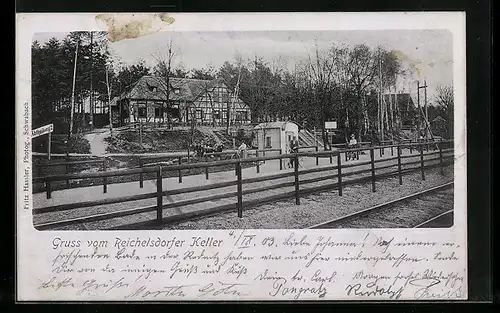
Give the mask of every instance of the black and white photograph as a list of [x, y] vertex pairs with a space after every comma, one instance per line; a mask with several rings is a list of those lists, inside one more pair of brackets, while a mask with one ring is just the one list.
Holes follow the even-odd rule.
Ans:
[[41, 32], [33, 35], [31, 49], [31, 90], [33, 226], [38, 230], [174, 230], [450, 228], [454, 219], [454, 111], [453, 35], [450, 31], [437, 29], [365, 30], [319, 31], [193, 31], [159, 32], [133, 38], [117, 40], [105, 31]]
[[18, 297], [21, 301], [306, 301], [458, 300], [468, 298], [467, 235], [467, 155], [465, 43], [465, 13], [441, 12], [291, 13], [84, 13], [22, 14], [18, 16], [16, 84], [17, 201]]

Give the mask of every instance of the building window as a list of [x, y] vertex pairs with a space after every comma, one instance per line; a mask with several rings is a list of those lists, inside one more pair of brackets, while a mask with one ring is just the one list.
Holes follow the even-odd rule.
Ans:
[[173, 118], [176, 119], [180, 118], [180, 110], [178, 108], [174, 108], [170, 107], [172, 108], [167, 108], [166, 110], [168, 115]]
[[139, 118], [143, 118], [146, 117], [147, 113], [146, 115], [146, 109], [145, 107], [142, 107], [138, 108], [138, 116]]
[[247, 119], [247, 111], [237, 111], [236, 116], [236, 120], [241, 122], [242, 121], [246, 121]]
[[156, 107], [155, 110], [155, 117], [161, 117], [161, 115], [160, 111], [161, 111], [159, 107]]
[[176, 88], [174, 90], [174, 94], [179, 94], [180, 93], [180, 89]]
[[201, 119], [202, 117], [202, 110], [196, 110], [196, 119]]
[[270, 148], [272, 147], [271, 144], [271, 137], [267, 136], [269, 137], [266, 137], [266, 148]]
[[220, 119], [220, 111], [219, 110], [215, 110], [214, 113], [214, 118], [216, 119]]

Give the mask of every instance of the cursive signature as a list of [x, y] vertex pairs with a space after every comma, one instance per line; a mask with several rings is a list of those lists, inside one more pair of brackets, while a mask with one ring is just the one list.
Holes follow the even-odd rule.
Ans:
[[245, 286], [246, 284], [231, 283], [227, 283], [219, 281], [218, 283], [210, 283], [200, 288], [199, 289], [199, 298], [204, 297], [208, 295], [213, 296], [225, 295], [240, 296], [244, 296], [248, 294], [242, 292], [238, 289], [242, 286]]
[[101, 291], [107, 293], [114, 289], [125, 288], [129, 288], [129, 283], [125, 282], [124, 276], [115, 281], [111, 280], [103, 282], [101, 282], [95, 279], [86, 280], [80, 287], [76, 294], [80, 295], [84, 293], [90, 293], [94, 291]]
[[345, 288], [348, 296], [352, 294], [356, 296], [362, 296], [366, 297], [373, 296], [379, 296], [388, 295], [390, 299], [399, 299], [404, 289], [404, 286], [402, 286], [396, 290], [393, 290], [393, 285], [389, 285], [388, 287], [382, 287], [377, 284], [377, 281], [367, 283], [365, 286], [359, 283], [354, 285], [349, 285]]
[[70, 287], [71, 288], [76, 288], [76, 284], [73, 281], [71, 277], [66, 277], [61, 280], [55, 279], [57, 278], [53, 276], [47, 281], [42, 281], [38, 288], [39, 289], [46, 289], [50, 288], [56, 291], [62, 288], [66, 288]]
[[159, 289], [153, 290], [154, 289], [149, 289], [143, 285], [131, 293], [125, 296], [125, 298], [139, 297], [144, 298], [156, 298], [160, 296], [165, 297], [186, 297], [185, 288], [192, 287], [198, 285], [179, 285], [165, 286]]
[[310, 295], [316, 295], [320, 298], [324, 298], [327, 293], [327, 289], [324, 286], [323, 282], [313, 287], [291, 286], [286, 284], [288, 281], [284, 278], [279, 278], [273, 282], [273, 292], [269, 292], [269, 296], [275, 297], [279, 295], [283, 296], [292, 295], [295, 300], [297, 300], [303, 295], [309, 294]]
[[436, 285], [440, 285], [441, 281], [435, 278], [422, 278], [418, 279], [413, 279], [408, 283], [413, 286], [419, 287], [414, 294], [415, 299], [441, 299], [460, 298], [462, 294], [462, 285], [458, 286], [455, 288], [449, 288], [443, 292], [439, 292], [436, 290], [434, 290]]

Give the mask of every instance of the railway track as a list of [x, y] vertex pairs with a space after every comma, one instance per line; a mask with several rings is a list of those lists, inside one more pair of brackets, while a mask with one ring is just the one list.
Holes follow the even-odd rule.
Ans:
[[358, 212], [308, 227], [310, 229], [360, 228], [420, 228], [443, 227], [449, 227], [453, 225], [453, 181], [442, 185], [419, 192], [388, 202], [368, 208]]

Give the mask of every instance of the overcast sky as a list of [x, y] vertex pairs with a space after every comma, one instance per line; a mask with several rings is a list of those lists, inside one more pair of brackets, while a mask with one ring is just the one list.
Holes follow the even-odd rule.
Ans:
[[[217, 69], [226, 61], [234, 61], [236, 55], [240, 55], [244, 60], [253, 59], [256, 55], [269, 62], [279, 57], [286, 61], [288, 68], [293, 69], [294, 63], [306, 60], [314, 53], [316, 43], [320, 49], [326, 49], [333, 44], [353, 46], [359, 44], [365, 44], [373, 48], [380, 45], [389, 50], [399, 50], [403, 67], [408, 68], [412, 64], [419, 69], [421, 85], [426, 78], [428, 86], [428, 100], [432, 101], [436, 88], [439, 84], [446, 85], [453, 85], [453, 71], [452, 34], [446, 31], [434, 30], [423, 30], [349, 31], [279, 31], [269, 32], [159, 32], [136, 38], [110, 43], [110, 49], [126, 64], [131, 64], [140, 59], [145, 60], [148, 66], [153, 66], [155, 62], [153, 55], [159, 51], [165, 53], [167, 44], [171, 38], [177, 55], [173, 66], [181, 65], [186, 69], [206, 67], [210, 63]], [[413, 77], [399, 83], [398, 88], [407, 92], [411, 86], [411, 93], [416, 97], [416, 81], [418, 77], [416, 73]], [[42, 43], [53, 37], [61, 39], [65, 37], [67, 33], [41, 33], [35, 35], [34, 39]], [[423, 100], [423, 91], [421, 96]]]

